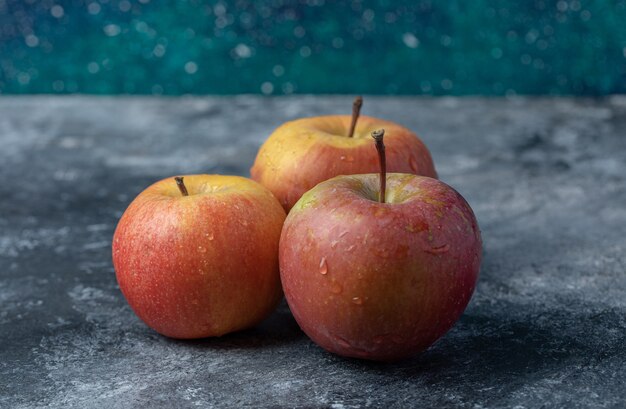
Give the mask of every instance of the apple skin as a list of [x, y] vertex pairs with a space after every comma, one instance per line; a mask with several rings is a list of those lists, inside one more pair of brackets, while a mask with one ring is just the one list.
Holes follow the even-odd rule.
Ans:
[[149, 326], [161, 334], [174, 338], [185, 339], [219, 336], [255, 325], [272, 312], [282, 297], [278, 266], [278, 244], [285, 213], [282, 207], [269, 191], [254, 181], [242, 177], [214, 175], [193, 175], [183, 177], [190, 196], [182, 196], [173, 178], [164, 179], [147, 188], [131, 203], [119, 222], [113, 238], [113, 262], [121, 291], [136, 314]]
[[252, 178], [266, 187], [277, 197], [287, 212], [303, 194], [319, 183], [339, 175], [363, 174], [377, 172], [379, 168], [378, 155], [371, 145], [371, 132], [384, 127], [387, 162], [387, 171], [421, 175], [436, 178], [437, 176], [431, 155], [424, 143], [411, 131], [395, 123], [367, 116], [360, 116], [352, 138], [347, 137], [352, 116], [323, 116], [301, 119], [285, 123], [277, 129], [273, 133], [261, 147], [250, 172]]
[[280, 270], [285, 297], [294, 316], [303, 331], [317, 344], [329, 351], [344, 356], [380, 361], [394, 361], [411, 356], [427, 348], [451, 328], [465, 309], [472, 295], [478, 277], [482, 245], [477, 222], [469, 204], [454, 189], [435, 179], [405, 174], [388, 174], [386, 204], [377, 202], [379, 175], [373, 174], [335, 177], [320, 184], [303, 196], [292, 209], [285, 222], [280, 241]]

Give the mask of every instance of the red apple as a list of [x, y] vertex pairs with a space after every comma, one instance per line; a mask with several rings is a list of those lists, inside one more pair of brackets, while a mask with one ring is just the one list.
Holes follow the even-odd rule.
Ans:
[[113, 238], [113, 261], [120, 288], [135, 313], [149, 326], [158, 332], [169, 337], [185, 339], [218, 336], [252, 326], [264, 319], [277, 305], [282, 296], [278, 267], [278, 244], [285, 213], [282, 207], [269, 191], [254, 181], [241, 177], [213, 175], [193, 175], [182, 178], [168, 178], [154, 184], [142, 192], [130, 205], [119, 222]]
[[[425, 349], [450, 329], [460, 316], [469, 302], [477, 280], [481, 256], [481, 238], [475, 217], [468, 203], [454, 189], [435, 179], [415, 175], [394, 173], [382, 178], [375, 174], [340, 176], [321, 183], [301, 197], [287, 217], [280, 241], [280, 267], [282, 284], [289, 307], [302, 330], [315, 342], [327, 350], [340, 355], [382, 361], [392, 361], [411, 356]], [[384, 203], [379, 202], [380, 180], [387, 182]]]
[[251, 170], [251, 177], [269, 189], [279, 200], [287, 212], [303, 194], [319, 183], [335, 176], [376, 172], [378, 168], [376, 154], [371, 145], [370, 132], [380, 128], [386, 128], [387, 162], [389, 171], [422, 175], [436, 178], [437, 176], [430, 153], [422, 141], [410, 130], [397, 124], [380, 119], [364, 116], [358, 117], [358, 108], [352, 116], [344, 115], [305, 118], [286, 123], [276, 129], [261, 147]]

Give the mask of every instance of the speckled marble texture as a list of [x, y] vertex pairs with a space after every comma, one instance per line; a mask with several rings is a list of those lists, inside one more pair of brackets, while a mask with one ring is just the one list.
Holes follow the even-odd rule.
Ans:
[[467, 311], [452, 330], [424, 354], [401, 364], [385, 365], [338, 358], [316, 347], [298, 328], [285, 305], [257, 328], [221, 338], [187, 342], [165, 339], [147, 328], [134, 316], [117, 288], [110, 258], [110, 242], [116, 222], [132, 198], [155, 179], [182, 173], [214, 172], [246, 175], [260, 143], [281, 122], [303, 116], [350, 111], [351, 97], [235, 98], [175, 98], [15, 97], [0, 99], [0, 398], [0, 408], [56, 407], [68, 408], [181, 407], [445, 407], [484, 408], [513, 407], [624, 408], [626, 398], [626, 97], [617, 96], [601, 100], [537, 98], [495, 99], [365, 98], [364, 113], [397, 121], [417, 131], [431, 148], [441, 179], [458, 189], [474, 208], [482, 230], [485, 249], [479, 284]]

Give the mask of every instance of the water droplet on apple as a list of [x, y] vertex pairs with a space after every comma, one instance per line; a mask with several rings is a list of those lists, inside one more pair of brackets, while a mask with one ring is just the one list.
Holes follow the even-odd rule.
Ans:
[[202, 253], [205, 253], [206, 252], [206, 248], [202, 246], [198, 246], [198, 251]]
[[212, 232], [209, 232], [205, 233], [205, 235], [209, 241], [212, 241], [214, 238], [214, 233]]
[[344, 236], [349, 232], [347, 231], [343, 231], [343, 232], [339, 234], [339, 236], [340, 238]]
[[410, 156], [409, 161], [409, 165], [412, 171], [417, 172], [418, 168], [417, 160], [412, 156]]
[[332, 293], [336, 294], [340, 294], [343, 290], [342, 286], [338, 283], [336, 282], [332, 282], [331, 285], [330, 289]]
[[331, 248], [334, 248], [332, 249], [336, 248], [336, 247], [338, 243], [338, 241], [337, 240], [333, 240], [332, 242], [331, 240]]
[[347, 249], [346, 247], [346, 252], [350, 252], [357, 246], [353, 244], [354, 245], [350, 245]]
[[326, 275], [328, 272], [328, 266], [326, 261], [326, 257], [322, 257], [322, 258], [319, 265], [319, 271], [322, 275]]
[[450, 248], [449, 244], [443, 244], [445, 245], [436, 246], [428, 248], [425, 249], [426, 252], [432, 254], [442, 254], [448, 252]]
[[363, 302], [362, 298], [357, 296], [358, 297], [353, 297], [352, 300], [353, 303], [358, 305], [362, 305], [363, 303]]

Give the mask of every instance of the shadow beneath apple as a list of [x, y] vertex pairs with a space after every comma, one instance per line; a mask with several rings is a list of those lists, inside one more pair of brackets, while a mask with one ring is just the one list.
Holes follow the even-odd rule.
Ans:
[[622, 346], [626, 336], [607, 337], [608, 332], [619, 333], [621, 319], [619, 311], [613, 309], [577, 314], [561, 310], [530, 314], [515, 317], [507, 316], [507, 308], [495, 312], [490, 308], [488, 312], [471, 312], [465, 315], [447, 335], [426, 351], [412, 359], [395, 363], [381, 363], [362, 361], [337, 357], [336, 360], [358, 371], [365, 371], [390, 380], [411, 380], [429, 384], [448, 385], [451, 379], [467, 388], [503, 388], [514, 389], [521, 379], [533, 380], [540, 374], [562, 374], [564, 368], [578, 369], [598, 364], [603, 361], [626, 356]]
[[257, 349], [261, 348], [282, 346], [306, 339], [306, 335], [302, 332], [291, 314], [285, 301], [283, 300], [275, 312], [258, 325], [252, 328], [232, 333], [219, 337], [194, 340], [172, 340], [175, 342], [197, 347], [226, 350], [235, 349]]

